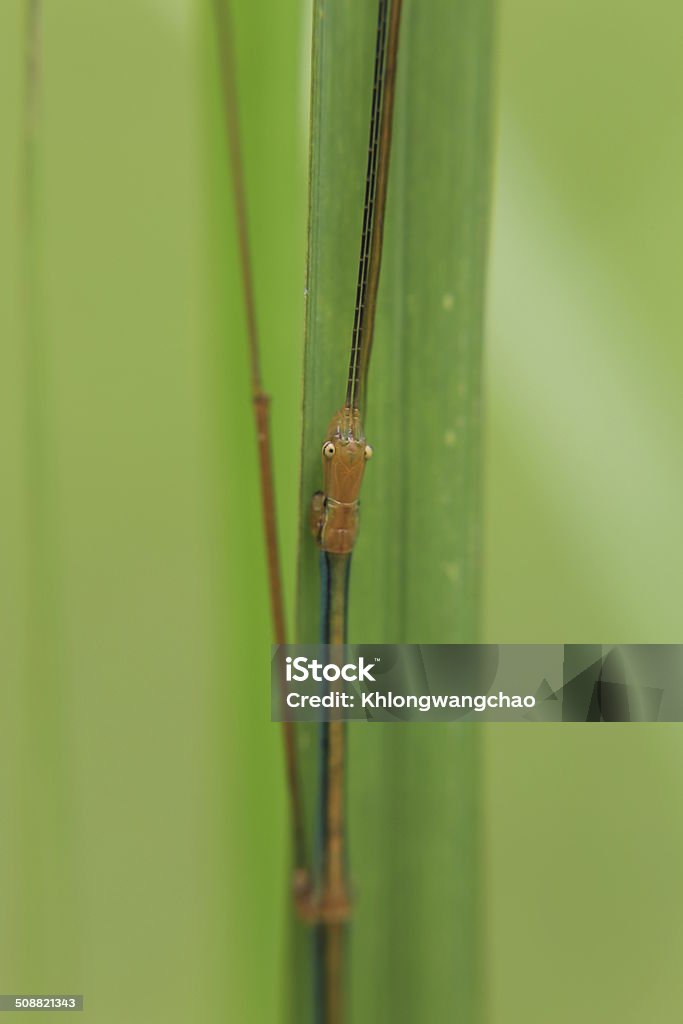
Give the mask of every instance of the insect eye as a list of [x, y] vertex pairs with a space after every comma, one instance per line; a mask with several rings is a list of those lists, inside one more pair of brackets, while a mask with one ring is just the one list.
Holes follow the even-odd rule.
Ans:
[[322, 451], [325, 458], [330, 459], [334, 456], [335, 452], [335, 445], [330, 440], [323, 445]]
[[366, 461], [372, 458], [373, 454], [373, 449], [370, 445], [366, 445], [364, 453]]

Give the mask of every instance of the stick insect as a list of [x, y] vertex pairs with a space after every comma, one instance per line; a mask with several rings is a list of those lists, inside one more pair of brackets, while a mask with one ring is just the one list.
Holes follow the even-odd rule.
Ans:
[[[389, 171], [402, 0], [378, 0], [377, 20], [364, 201], [355, 304], [353, 312], [349, 364], [344, 404], [332, 417], [321, 447], [323, 489], [312, 496], [310, 519], [311, 531], [320, 551], [321, 579], [321, 641], [340, 649], [346, 642], [350, 562], [359, 527], [359, 498], [366, 462], [372, 457], [372, 448], [366, 441], [363, 425], [382, 253], [384, 221]], [[333, 721], [321, 724], [321, 790], [319, 808], [319, 857], [314, 871], [309, 858], [293, 723], [282, 723], [290, 809], [294, 901], [301, 918], [314, 928], [315, 1017], [326, 1024], [339, 1024], [344, 1018], [345, 928], [351, 916], [345, 828], [346, 751], [345, 722]], [[213, 0], [223, 86], [226, 130], [231, 167], [250, 358], [252, 396], [258, 448], [265, 539], [267, 552], [274, 643], [287, 642], [274, 507], [274, 485], [270, 447], [268, 400], [261, 381], [258, 333], [250, 255], [239, 128], [231, 22], [225, 0]]]

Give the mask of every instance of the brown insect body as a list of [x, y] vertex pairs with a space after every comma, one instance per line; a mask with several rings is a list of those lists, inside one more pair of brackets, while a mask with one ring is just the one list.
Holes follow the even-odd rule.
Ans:
[[350, 554], [353, 549], [358, 532], [359, 518], [359, 496], [366, 463], [373, 452], [366, 442], [360, 414], [357, 410], [345, 406], [335, 414], [330, 423], [322, 448], [323, 478], [323, 491], [314, 493], [311, 514], [311, 528], [321, 549], [334, 554]]

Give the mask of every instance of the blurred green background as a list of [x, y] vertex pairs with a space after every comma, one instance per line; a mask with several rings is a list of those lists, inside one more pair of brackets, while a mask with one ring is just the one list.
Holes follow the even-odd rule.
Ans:
[[[94, 1021], [275, 1020], [283, 996], [286, 842], [279, 733], [268, 721], [268, 612], [242, 314], [208, 4], [195, 0], [62, 0], [45, 3], [43, 86], [34, 202], [39, 227], [28, 250], [34, 340], [27, 350], [22, 286], [26, 238], [22, 226], [23, 3], [7, 0], [0, 6], [2, 362], [2, 705], [0, 991], [81, 991]], [[486, 473], [484, 640], [495, 642], [680, 642], [678, 589], [683, 570], [680, 396], [683, 137], [681, 129], [683, 9], [672, 2], [501, 0], [498, 33], [498, 141], [486, 358]], [[682, 729], [660, 726], [487, 727], [485, 738], [488, 1002], [494, 1022], [675, 1021], [681, 1001]], [[249, 210], [267, 385], [272, 391], [280, 513], [290, 608], [294, 582], [306, 203], [306, 132], [310, 15], [307, 2], [287, 0], [263, 10], [240, 0], [235, 9]]]

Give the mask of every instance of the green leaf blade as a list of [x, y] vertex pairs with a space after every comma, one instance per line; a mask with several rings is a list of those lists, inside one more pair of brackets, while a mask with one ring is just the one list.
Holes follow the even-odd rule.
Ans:
[[[493, 3], [431, 1], [404, 4], [383, 265], [365, 427], [376, 454], [367, 471], [362, 498], [361, 533], [351, 574], [350, 641], [356, 643], [451, 643], [477, 640], [480, 572], [480, 383], [491, 151], [491, 68]], [[351, 872], [357, 896], [351, 939], [352, 1020], [480, 1019], [479, 731], [465, 726], [369, 726], [361, 722], [350, 729], [349, 796]], [[314, 8], [314, 33], [308, 295], [304, 382], [304, 409], [297, 640], [315, 642], [319, 626], [317, 550], [307, 528], [309, 496], [321, 486], [320, 447], [328, 420], [343, 402], [360, 234], [375, 5], [331, 5], [321, 1]], [[304, 757], [306, 776], [315, 777], [318, 754], [309, 734]]]

